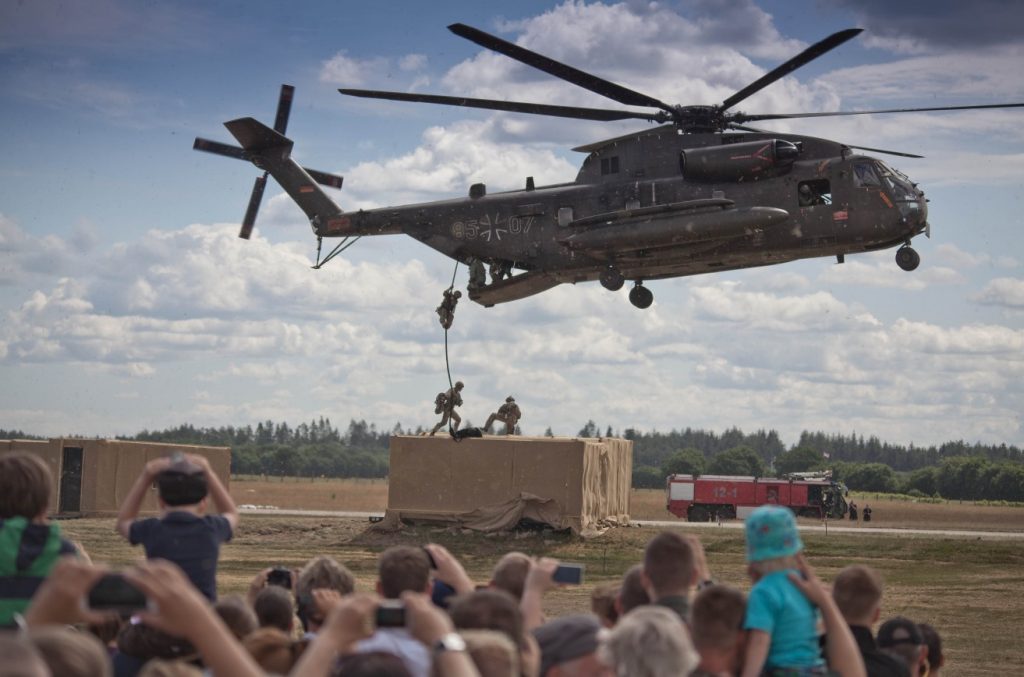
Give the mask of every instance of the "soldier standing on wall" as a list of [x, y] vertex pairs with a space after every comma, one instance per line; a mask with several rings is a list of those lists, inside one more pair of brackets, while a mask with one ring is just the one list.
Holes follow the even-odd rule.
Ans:
[[497, 412], [490, 415], [483, 429], [489, 433], [494, 421], [500, 421], [505, 423], [505, 435], [511, 435], [515, 434], [515, 429], [519, 419], [521, 418], [521, 411], [512, 396], [508, 396], [504, 404], [500, 406]]
[[431, 431], [429, 436], [432, 436], [451, 419], [454, 422], [453, 427], [453, 431], [458, 430], [462, 418], [455, 411], [455, 407], [463, 405], [461, 392], [464, 386], [463, 382], [457, 381], [452, 388], [445, 392], [439, 393], [435, 399], [435, 413], [441, 413], [442, 417], [441, 421], [437, 423]]

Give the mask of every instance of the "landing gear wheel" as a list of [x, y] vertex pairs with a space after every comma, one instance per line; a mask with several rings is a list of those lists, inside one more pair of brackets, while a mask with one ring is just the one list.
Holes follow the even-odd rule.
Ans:
[[709, 518], [709, 513], [703, 506], [692, 506], [688, 513], [688, 521], [693, 522], [707, 522]]
[[653, 302], [653, 293], [639, 282], [629, 291], [629, 300], [636, 308], [645, 309], [650, 307]]
[[911, 246], [905, 245], [896, 250], [896, 262], [901, 269], [908, 272], [916, 269], [920, 263], [920, 256]]
[[610, 291], [618, 291], [623, 287], [625, 280], [621, 273], [614, 266], [610, 266], [600, 273], [599, 281], [604, 288]]

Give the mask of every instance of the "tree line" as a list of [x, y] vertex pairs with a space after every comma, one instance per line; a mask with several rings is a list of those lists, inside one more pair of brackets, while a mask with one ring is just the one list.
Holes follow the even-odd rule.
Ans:
[[[655, 431], [643, 433], [629, 427], [619, 435], [608, 426], [603, 435], [631, 439], [634, 444], [633, 486], [639, 488], [664, 488], [667, 475], [676, 473], [781, 477], [794, 472], [831, 470], [834, 479], [844, 482], [851, 490], [907, 494], [918, 497], [937, 497], [956, 500], [1024, 501], [1024, 454], [1019, 447], [1004, 445], [968, 444], [961, 440], [928, 447], [902, 446], [884, 442], [873, 436], [832, 434], [804, 431], [796, 444], [787, 449], [775, 431], [760, 430], [747, 434], [734, 427], [720, 434], [689, 428], [662, 433]], [[601, 428], [591, 420], [577, 434], [582, 437], [601, 436]]]
[[[804, 431], [795, 445], [787, 448], [775, 430], [759, 430], [748, 434], [734, 427], [720, 433], [690, 428], [666, 432], [603, 428], [590, 419], [576, 434], [580, 437], [621, 437], [634, 441], [633, 486], [639, 488], [664, 488], [666, 475], [676, 473], [738, 475], [766, 477], [804, 471], [829, 469], [852, 490], [901, 493], [950, 499], [1024, 501], [1024, 451], [1011, 445], [969, 444], [961, 440], [927, 447], [895, 445], [871, 436]], [[423, 427], [405, 429], [400, 422], [388, 430], [354, 418], [342, 432], [326, 416], [296, 425], [268, 420], [247, 426], [196, 427], [190, 424], [118, 438], [127, 440], [232, 447], [232, 473], [264, 475], [382, 478], [388, 475], [388, 441], [394, 434], [421, 434]], [[0, 429], [0, 439], [43, 439], [17, 430]], [[550, 427], [544, 435], [554, 436]]]

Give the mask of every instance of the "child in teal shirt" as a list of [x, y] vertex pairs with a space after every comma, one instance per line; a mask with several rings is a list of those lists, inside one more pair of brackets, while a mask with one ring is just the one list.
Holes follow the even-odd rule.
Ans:
[[789, 573], [798, 573], [796, 555], [804, 549], [793, 514], [788, 508], [766, 505], [754, 510], [746, 520], [745, 526], [747, 550], [748, 572], [754, 584], [749, 594], [744, 626], [749, 632], [745, 661], [742, 677], [758, 677], [763, 674], [783, 676], [804, 677], [829, 674], [820, 652], [817, 629], [818, 615], [816, 608], [788, 577]]

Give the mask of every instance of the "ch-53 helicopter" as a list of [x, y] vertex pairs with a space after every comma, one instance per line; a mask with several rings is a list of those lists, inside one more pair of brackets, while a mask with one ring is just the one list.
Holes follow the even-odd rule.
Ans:
[[[906, 272], [916, 269], [921, 260], [910, 239], [929, 230], [925, 193], [905, 175], [856, 150], [912, 157], [922, 156], [840, 143], [827, 139], [754, 129], [744, 123], [768, 120], [869, 114], [1021, 107], [1021, 103], [786, 114], [749, 114], [728, 111], [756, 92], [861, 33], [861, 29], [846, 29], [827, 37], [715, 105], [672, 105], [577, 69], [464, 24], [452, 24], [448, 29], [463, 38], [625, 105], [657, 108], [657, 112], [579, 107], [370, 90], [340, 89], [345, 95], [601, 121], [639, 119], [661, 124], [653, 128], [575, 148], [588, 154], [573, 182], [537, 187], [529, 176], [521, 190], [488, 194], [484, 184], [470, 185], [468, 197], [345, 213], [316, 183], [341, 188], [342, 177], [303, 168], [290, 158], [293, 143], [285, 134], [294, 88], [283, 85], [273, 129], [248, 116], [224, 123], [241, 147], [197, 138], [193, 148], [250, 161], [265, 172], [256, 181], [239, 235], [246, 239], [251, 233], [268, 174], [272, 175], [306, 214], [318, 239], [317, 269], [364, 235], [406, 234], [460, 262], [470, 264], [469, 298], [485, 306], [521, 299], [562, 284], [596, 280], [613, 292], [633, 280], [628, 299], [638, 308], [649, 308], [654, 298], [645, 281], [782, 263], [804, 258], [834, 257], [842, 264], [844, 255], [896, 247], [896, 263]], [[324, 237], [344, 238], [322, 259], [319, 253]], [[490, 282], [483, 272], [483, 263], [489, 266]]]

